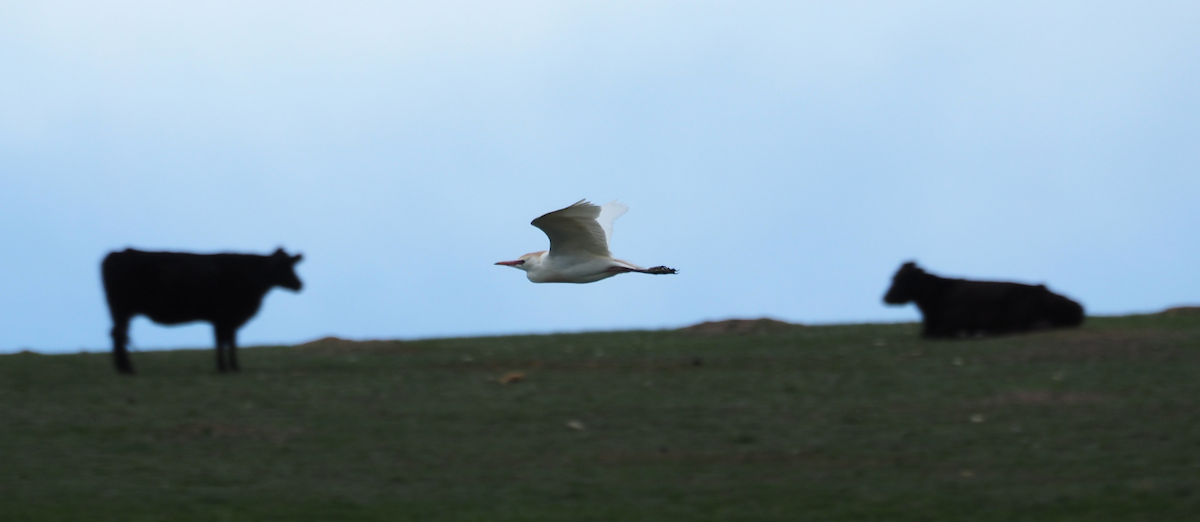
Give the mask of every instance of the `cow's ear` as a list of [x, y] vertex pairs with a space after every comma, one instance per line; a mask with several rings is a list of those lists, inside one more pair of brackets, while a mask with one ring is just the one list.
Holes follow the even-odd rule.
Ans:
[[303, 260], [303, 256], [302, 254], [298, 254], [294, 256], [291, 256], [291, 260], [292, 264], [295, 264]]
[[904, 269], [913, 269], [917, 268], [915, 262], [911, 261], [904, 263], [901, 268]]

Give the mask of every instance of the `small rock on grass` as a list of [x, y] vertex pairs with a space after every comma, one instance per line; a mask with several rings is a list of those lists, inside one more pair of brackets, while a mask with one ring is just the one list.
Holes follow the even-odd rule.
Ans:
[[526, 375], [522, 372], [510, 372], [505, 375], [497, 381], [501, 384], [509, 384], [513, 383], [518, 382], [526, 378]]

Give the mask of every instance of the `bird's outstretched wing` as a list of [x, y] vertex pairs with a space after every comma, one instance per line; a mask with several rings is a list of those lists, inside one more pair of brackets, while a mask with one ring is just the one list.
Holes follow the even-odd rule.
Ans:
[[[608, 217], [602, 208], [583, 199], [571, 206], [545, 214], [532, 221], [532, 225], [544, 231], [551, 242], [549, 255], [557, 257], [593, 256], [612, 257], [607, 244], [608, 235], [598, 219], [603, 215]], [[608, 220], [608, 230], [611, 231], [611, 221], [625, 211], [621, 210]]]
[[613, 232], [613, 222], [618, 218], [628, 211], [628, 206], [615, 201], [602, 205], [600, 213], [596, 220], [604, 231], [606, 240], [606, 244], [611, 243]]

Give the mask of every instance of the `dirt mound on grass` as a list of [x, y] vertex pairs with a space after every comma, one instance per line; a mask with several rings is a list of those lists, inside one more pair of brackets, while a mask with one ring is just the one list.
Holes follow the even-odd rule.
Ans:
[[757, 319], [734, 319], [719, 321], [708, 321], [678, 329], [679, 332], [700, 335], [721, 335], [728, 334], [757, 335], [790, 332], [805, 326], [767, 318]]
[[369, 351], [374, 352], [383, 352], [403, 349], [404, 343], [398, 340], [374, 340], [356, 341], [330, 336], [298, 345], [294, 348], [326, 353], [349, 353]]
[[1181, 316], [1200, 315], [1200, 306], [1179, 306], [1166, 309], [1160, 313], [1169, 317]]

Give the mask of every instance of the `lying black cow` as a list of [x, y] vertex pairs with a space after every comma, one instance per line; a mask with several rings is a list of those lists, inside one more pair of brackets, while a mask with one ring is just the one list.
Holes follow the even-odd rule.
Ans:
[[1005, 282], [990, 282], [943, 278], [927, 273], [911, 261], [902, 265], [894, 276], [892, 285], [882, 300], [888, 304], [899, 305], [915, 301], [924, 318], [924, 336], [933, 338], [983, 336], [1057, 327], [1075, 327], [1083, 323], [1084, 313], [1082, 306], [1073, 300], [1049, 291], [1047, 287]]
[[145, 252], [129, 249], [108, 254], [102, 263], [102, 274], [107, 300], [114, 324], [112, 331], [114, 360], [118, 372], [132, 375], [133, 369], [127, 350], [129, 323], [134, 316], [141, 314], [158, 323], [170, 325], [206, 320], [212, 324], [215, 330], [218, 371], [239, 370], [236, 354], [236, 331], [256, 314], [267, 291], [277, 285], [297, 292], [303, 286], [294, 271], [294, 265], [302, 259], [302, 255], [290, 256], [280, 249], [269, 256], [238, 254], [215, 254], [209, 255], [163, 252]]

